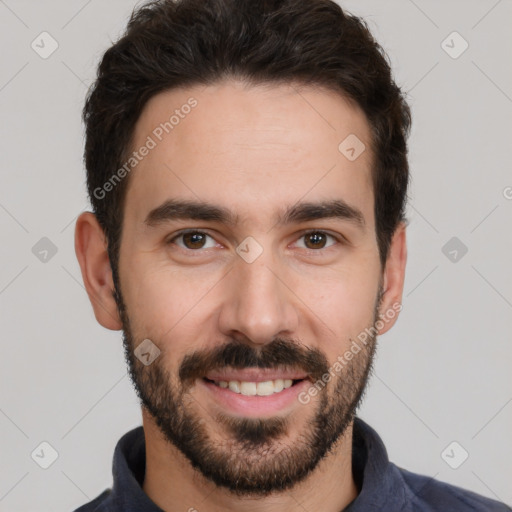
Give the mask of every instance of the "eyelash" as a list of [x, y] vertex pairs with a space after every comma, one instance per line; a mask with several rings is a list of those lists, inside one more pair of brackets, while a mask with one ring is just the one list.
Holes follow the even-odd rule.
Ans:
[[[312, 229], [304, 232], [298, 237], [298, 241], [299, 240], [309, 235], [314, 234], [321, 234], [331, 238], [340, 244], [343, 244], [345, 240], [342, 236], [336, 236], [330, 233], [323, 230], [316, 229]], [[190, 229], [186, 230], [183, 230], [179, 232], [166, 242], [166, 244], [175, 244], [175, 240], [187, 234], [198, 234], [205, 235], [213, 239], [215, 238], [207, 232], [196, 229]], [[201, 249], [203, 248], [195, 249], [191, 249], [184, 247], [178, 246], [180, 250], [191, 253], [198, 253], [208, 249]], [[330, 246], [318, 249], [311, 249], [305, 248], [306, 251], [313, 253], [318, 253], [324, 250], [324, 251], [337, 244], [332, 244]]]

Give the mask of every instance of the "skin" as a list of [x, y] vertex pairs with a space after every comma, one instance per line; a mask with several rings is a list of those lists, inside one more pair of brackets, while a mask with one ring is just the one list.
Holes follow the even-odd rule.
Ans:
[[[400, 224], [394, 234], [385, 268], [381, 268], [375, 230], [373, 189], [370, 178], [372, 159], [369, 127], [364, 113], [335, 93], [318, 88], [285, 85], [249, 86], [233, 81], [160, 93], [147, 103], [135, 127], [133, 149], [141, 147], [154, 129], [193, 95], [199, 103], [131, 172], [126, 200], [119, 266], [121, 288], [134, 338], [158, 340], [161, 362], [170, 373], [176, 372], [184, 357], [195, 349], [206, 350], [233, 338], [259, 348], [278, 336], [300, 340], [306, 346], [320, 350], [331, 364], [350, 347], [350, 341], [371, 324], [380, 278], [383, 284], [381, 315], [401, 302], [407, 254], [405, 225]], [[236, 496], [202, 477], [177, 448], [165, 439], [151, 414], [141, 408], [146, 442], [146, 473], [143, 490], [163, 510], [254, 511], [287, 511], [318, 510], [339, 512], [358, 495], [351, 470], [352, 421], [329, 454], [307, 478], [288, 491], [258, 499]], [[120, 330], [123, 326], [112, 293], [114, 286], [103, 233], [92, 212], [80, 215], [76, 227], [76, 251], [86, 288], [98, 322], [107, 329]], [[210, 221], [171, 221], [151, 228], [143, 223], [148, 212], [169, 198], [206, 201], [229, 208], [240, 217], [234, 227]], [[275, 223], [276, 214], [300, 200], [313, 202], [340, 198], [361, 211], [365, 220], [364, 230], [343, 219], [322, 219], [281, 226]], [[221, 444], [230, 440], [228, 430], [212, 421], [219, 409], [199, 386], [191, 386], [189, 407], [206, 420], [211, 438]], [[305, 405], [298, 403], [284, 413], [291, 421], [286, 437], [279, 446], [294, 446], [317, 409], [318, 395]], [[194, 250], [167, 243], [173, 234], [184, 228], [196, 228], [211, 235], [206, 249]], [[368, 148], [353, 162], [339, 152], [338, 145], [350, 134], [355, 134]], [[263, 253], [250, 265], [235, 252], [236, 247], [250, 235], [263, 247]], [[314, 229], [347, 239], [328, 238], [325, 248], [307, 249], [304, 231]], [[398, 313], [379, 330], [379, 335], [388, 331], [396, 321]]]

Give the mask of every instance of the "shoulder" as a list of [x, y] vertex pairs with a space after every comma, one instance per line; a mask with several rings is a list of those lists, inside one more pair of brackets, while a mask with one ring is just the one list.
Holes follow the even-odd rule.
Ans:
[[110, 510], [109, 503], [110, 502], [109, 497], [111, 493], [111, 489], [106, 489], [97, 497], [93, 500], [81, 506], [73, 512], [107, 512]]
[[416, 510], [428, 512], [433, 511], [449, 510], [455, 512], [512, 512], [512, 508], [498, 501], [483, 496], [460, 487], [436, 480], [434, 478], [423, 475], [417, 474], [399, 467], [395, 466], [401, 475], [404, 481], [406, 490], [410, 494], [409, 498], [414, 505]]

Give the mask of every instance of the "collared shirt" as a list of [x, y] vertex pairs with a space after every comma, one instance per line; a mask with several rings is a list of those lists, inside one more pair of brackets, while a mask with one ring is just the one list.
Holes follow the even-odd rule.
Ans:
[[[360, 493], [342, 512], [431, 512], [435, 511], [452, 512], [466, 511], [499, 512], [511, 512], [512, 508], [500, 503], [467, 490], [438, 481], [429, 477], [410, 472], [395, 465], [389, 461], [386, 449], [379, 435], [360, 418], [355, 417], [353, 432], [352, 466], [354, 479]], [[164, 512], [145, 493], [142, 488], [145, 473], [146, 457], [144, 432], [142, 425], [126, 433], [117, 443], [113, 459], [113, 487], [104, 491], [95, 499], [79, 508], [74, 512]]]

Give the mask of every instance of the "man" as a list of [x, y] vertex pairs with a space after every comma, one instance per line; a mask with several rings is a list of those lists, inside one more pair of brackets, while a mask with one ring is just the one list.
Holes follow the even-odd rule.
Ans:
[[406, 221], [404, 213], [409, 175], [406, 140], [410, 126], [410, 111], [392, 76], [384, 54], [361, 19], [350, 16], [329, 0], [160, 0], [141, 7], [132, 15], [126, 34], [105, 53], [85, 106], [87, 184], [94, 212], [81, 214], [76, 225], [76, 250], [85, 285], [99, 323], [109, 329], [122, 330], [127, 364], [142, 406], [143, 425], [121, 437], [114, 455], [114, 486], [78, 511], [354, 511], [509, 510], [505, 505], [392, 465], [377, 433], [355, 415], [371, 371], [377, 336], [392, 328], [400, 312], [406, 261]]

